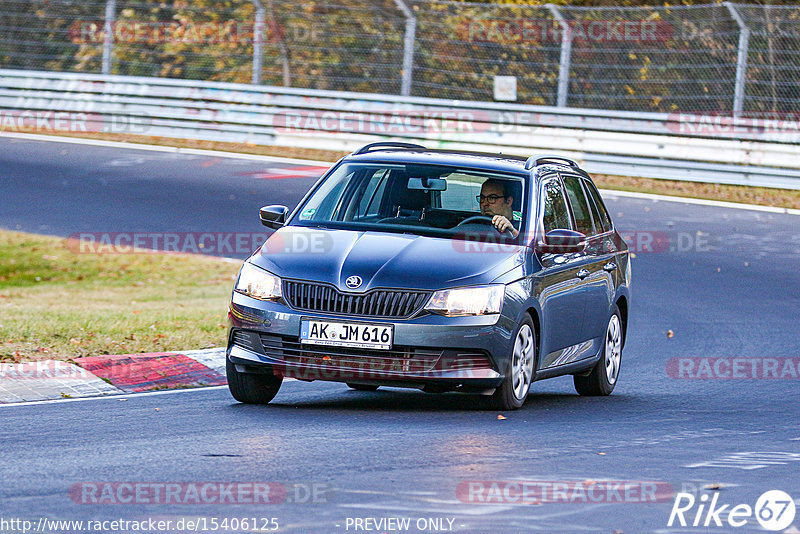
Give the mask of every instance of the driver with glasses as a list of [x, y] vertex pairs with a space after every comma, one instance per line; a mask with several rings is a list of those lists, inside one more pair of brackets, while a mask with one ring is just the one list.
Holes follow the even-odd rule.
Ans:
[[514, 199], [511, 193], [510, 184], [508, 181], [491, 178], [482, 184], [480, 195], [475, 196], [479, 203], [482, 215], [492, 218], [492, 223], [498, 232], [502, 233], [508, 231], [512, 234], [514, 238], [518, 237], [519, 232], [512, 223], [513, 219], [512, 207]]

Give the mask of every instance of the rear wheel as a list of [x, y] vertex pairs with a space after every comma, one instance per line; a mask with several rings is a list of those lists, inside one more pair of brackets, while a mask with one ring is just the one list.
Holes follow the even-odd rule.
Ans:
[[623, 334], [621, 316], [619, 309], [616, 305], [608, 324], [603, 349], [603, 355], [589, 374], [585, 376], [574, 375], [575, 390], [582, 396], [603, 396], [611, 394], [618, 380], [621, 363], [621, 355], [623, 343]]
[[235, 365], [230, 360], [226, 359], [226, 372], [229, 389], [232, 395], [237, 401], [248, 404], [267, 404], [274, 398], [280, 388], [283, 378], [273, 375], [271, 371], [266, 374], [246, 373], [237, 371]]
[[351, 383], [347, 383], [348, 387], [354, 390], [361, 391], [376, 391], [380, 386], [374, 385], [363, 384]]
[[532, 382], [537, 342], [533, 323], [530, 317], [526, 315], [525, 319], [521, 322], [517, 329], [512, 353], [508, 361], [505, 380], [495, 391], [491, 398], [490, 404], [493, 409], [504, 410], [514, 410], [520, 408], [526, 400]]

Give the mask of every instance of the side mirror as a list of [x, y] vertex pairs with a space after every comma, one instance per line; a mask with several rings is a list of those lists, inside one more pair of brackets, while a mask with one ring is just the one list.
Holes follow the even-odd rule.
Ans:
[[280, 228], [284, 225], [288, 209], [286, 206], [278, 205], [271, 205], [260, 208], [260, 218], [262, 225], [274, 229]]
[[582, 233], [566, 229], [555, 229], [548, 232], [544, 237], [544, 242], [539, 242], [537, 246], [537, 251], [544, 253], [562, 254], [583, 252], [585, 245], [586, 236]]

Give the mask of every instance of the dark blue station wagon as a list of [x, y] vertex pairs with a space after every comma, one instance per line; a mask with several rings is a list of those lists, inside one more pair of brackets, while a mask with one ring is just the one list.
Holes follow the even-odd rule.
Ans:
[[574, 161], [556, 156], [515, 156], [429, 149], [411, 144], [386, 142], [369, 144], [337, 162], [314, 186], [291, 213], [284, 205], [261, 208], [261, 223], [277, 230], [242, 266], [232, 294], [227, 355], [227, 378], [233, 398], [245, 403], [269, 403], [285, 378], [342, 382], [356, 390], [374, 390], [381, 386], [417, 388], [429, 392], [457, 391], [481, 395], [479, 404], [499, 409], [516, 409], [524, 404], [533, 381], [570, 374], [580, 395], [609, 395], [617, 384], [629, 316], [630, 255], [590, 177]]

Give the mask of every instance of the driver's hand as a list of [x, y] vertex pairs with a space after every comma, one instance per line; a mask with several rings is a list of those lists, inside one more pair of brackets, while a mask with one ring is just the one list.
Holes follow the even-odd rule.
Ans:
[[510, 231], [515, 239], [517, 237], [519, 232], [515, 229], [511, 222], [503, 215], [496, 215], [492, 217], [492, 222], [498, 232], [502, 233], [506, 231]]

